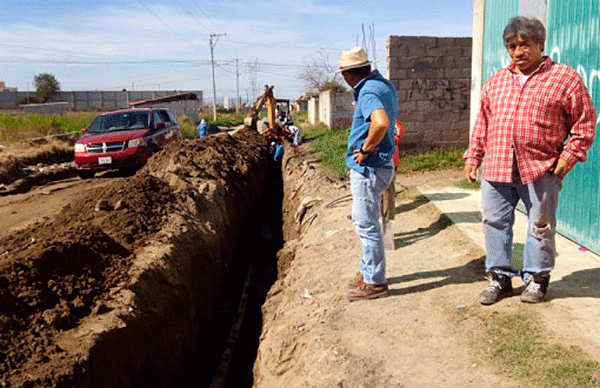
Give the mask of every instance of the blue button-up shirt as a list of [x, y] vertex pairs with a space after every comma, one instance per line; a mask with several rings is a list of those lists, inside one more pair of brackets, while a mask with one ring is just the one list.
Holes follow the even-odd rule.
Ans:
[[[354, 86], [354, 98], [356, 102], [356, 106], [353, 117], [351, 129], [348, 138], [348, 148], [346, 156], [346, 165], [350, 168], [363, 173], [366, 168], [393, 168], [392, 156], [395, 150], [394, 137], [394, 126], [398, 116], [399, 105], [397, 93], [393, 84], [382, 76], [378, 70], [373, 70], [370, 74]], [[354, 160], [354, 150], [359, 149], [365, 142], [369, 130], [371, 113], [377, 109], [384, 109], [389, 119], [389, 127], [384, 137], [377, 147], [378, 149], [370, 154], [361, 165]]]

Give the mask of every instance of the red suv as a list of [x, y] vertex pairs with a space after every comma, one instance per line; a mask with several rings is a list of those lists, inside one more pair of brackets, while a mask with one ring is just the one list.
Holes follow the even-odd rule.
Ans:
[[169, 109], [163, 108], [137, 108], [109, 112], [98, 115], [88, 128], [82, 130], [83, 135], [75, 144], [74, 157], [78, 175], [83, 179], [93, 178], [97, 171], [116, 169], [134, 171], [142, 167], [152, 154], [171, 141], [180, 140], [182, 137], [177, 119]]

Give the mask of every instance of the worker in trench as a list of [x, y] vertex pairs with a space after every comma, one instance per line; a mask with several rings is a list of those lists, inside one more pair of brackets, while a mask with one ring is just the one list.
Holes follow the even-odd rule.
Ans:
[[[481, 164], [481, 203], [486, 254], [486, 269], [491, 283], [479, 296], [480, 304], [489, 305], [513, 294], [512, 277], [520, 275], [526, 286], [520, 297], [522, 302], [540, 303], [547, 295], [550, 276], [555, 264], [555, 244], [556, 210], [563, 179], [576, 163], [585, 161], [595, 135], [596, 112], [588, 91], [578, 73], [570, 67], [556, 62], [543, 55], [545, 40], [545, 28], [537, 18], [513, 17], [503, 31], [503, 41], [511, 60], [508, 67], [500, 69], [487, 80], [482, 91], [480, 108], [465, 155], [465, 176], [471, 183], [477, 179], [478, 170]], [[527, 211], [529, 221], [523, 255], [523, 266], [519, 271], [511, 266], [513, 227], [516, 207], [520, 198]]]
[[353, 88], [355, 108], [348, 140], [346, 163], [350, 170], [351, 189], [353, 202], [352, 209], [352, 219], [362, 246], [362, 254], [357, 275], [348, 282], [350, 290], [347, 297], [351, 301], [377, 298], [388, 295], [388, 287], [386, 277], [385, 249], [380, 219], [382, 193], [388, 188], [394, 173], [394, 167], [392, 159], [395, 149], [394, 136], [399, 104], [395, 87], [376, 70], [372, 70], [365, 50], [359, 46], [342, 53], [339, 70], [349, 86]]

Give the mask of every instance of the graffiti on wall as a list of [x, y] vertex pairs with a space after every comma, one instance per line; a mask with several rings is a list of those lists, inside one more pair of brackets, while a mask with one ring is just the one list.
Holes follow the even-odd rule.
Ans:
[[412, 98], [416, 94], [421, 95], [436, 105], [439, 109], [456, 110], [460, 111], [465, 110], [469, 107], [469, 87], [468, 83], [463, 81], [450, 79], [414, 79], [409, 90], [408, 99]]

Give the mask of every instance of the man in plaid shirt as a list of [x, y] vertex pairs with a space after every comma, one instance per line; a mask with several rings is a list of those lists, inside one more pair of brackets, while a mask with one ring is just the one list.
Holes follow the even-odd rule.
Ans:
[[542, 56], [545, 40], [545, 28], [539, 20], [534, 18], [514, 17], [508, 23], [502, 35], [512, 63], [506, 68], [500, 69], [488, 79], [482, 91], [481, 106], [465, 156], [465, 176], [470, 183], [476, 181], [478, 168], [482, 165], [481, 184], [483, 227], [486, 249], [486, 269], [492, 282], [480, 295], [480, 303], [488, 306], [513, 293], [511, 278], [520, 273], [511, 266], [513, 213], [520, 198], [524, 204], [529, 218], [529, 222], [520, 275], [527, 286], [521, 295], [521, 302], [537, 303], [543, 301], [546, 295], [551, 271], [555, 263], [555, 215], [563, 178], [577, 162], [584, 162], [595, 135], [596, 113], [589, 94], [581, 78], [573, 68], [552, 61], [549, 57]]

